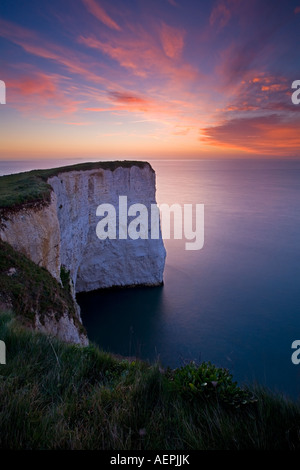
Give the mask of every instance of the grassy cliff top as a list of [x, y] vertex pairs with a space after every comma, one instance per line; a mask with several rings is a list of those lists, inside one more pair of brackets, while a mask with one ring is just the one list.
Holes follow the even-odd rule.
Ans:
[[49, 202], [52, 188], [47, 182], [49, 178], [53, 177], [65, 172], [76, 171], [83, 171], [100, 169], [113, 171], [119, 168], [129, 168], [135, 166], [141, 168], [148, 167], [153, 171], [149, 163], [138, 161], [110, 161], [106, 162], [89, 162], [49, 169], [41, 170], [34, 170], [0, 177], [0, 213], [8, 209], [14, 209], [22, 206], [25, 204], [33, 204], [37, 203], [41, 204]]

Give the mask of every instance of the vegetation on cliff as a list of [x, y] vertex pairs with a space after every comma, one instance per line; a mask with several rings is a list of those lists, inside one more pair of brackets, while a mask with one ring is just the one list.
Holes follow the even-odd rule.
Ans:
[[105, 162], [90, 162], [50, 169], [40, 170], [34, 170], [27, 172], [19, 173], [0, 177], [1, 182], [0, 187], [0, 219], [5, 216], [6, 211], [16, 210], [25, 205], [30, 207], [31, 206], [46, 204], [50, 202], [51, 187], [47, 182], [49, 178], [56, 176], [61, 173], [73, 171], [101, 170], [109, 170], [113, 171], [120, 167], [125, 168], [130, 168], [134, 166], [141, 168], [147, 166], [152, 169], [150, 165], [146, 162], [134, 161], [109, 161]]
[[67, 311], [69, 317], [73, 319], [74, 323], [80, 332], [85, 333], [84, 329], [77, 316], [76, 309], [70, 290], [66, 281], [66, 273], [62, 270], [62, 286], [57, 282], [46, 269], [37, 265], [25, 256], [12, 248], [11, 245], [0, 240], [0, 305], [11, 307], [23, 325], [34, 326], [36, 315], [42, 324], [45, 317], [48, 317], [54, 313], [57, 320]]

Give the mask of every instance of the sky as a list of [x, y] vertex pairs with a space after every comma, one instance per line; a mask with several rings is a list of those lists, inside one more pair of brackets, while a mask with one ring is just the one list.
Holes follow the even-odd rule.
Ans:
[[292, 83], [300, 78], [300, 0], [26, 0], [0, 0], [0, 78], [6, 85], [6, 104], [0, 104], [0, 160], [14, 159], [71, 157], [108, 159], [187, 158], [300, 158], [300, 106], [292, 103]]

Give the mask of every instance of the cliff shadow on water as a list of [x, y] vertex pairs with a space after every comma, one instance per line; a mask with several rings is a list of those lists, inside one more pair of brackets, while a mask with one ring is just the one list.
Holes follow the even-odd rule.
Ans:
[[87, 331], [89, 339], [103, 349], [118, 354], [125, 356], [132, 356], [150, 360], [150, 361], [159, 359], [159, 351], [153, 339], [159, 336], [159, 330], [163, 321], [162, 317], [163, 313], [164, 291], [164, 286], [150, 287], [137, 286], [130, 288], [116, 288], [102, 289], [86, 293], [81, 293], [76, 296], [78, 304], [80, 305], [83, 324]]

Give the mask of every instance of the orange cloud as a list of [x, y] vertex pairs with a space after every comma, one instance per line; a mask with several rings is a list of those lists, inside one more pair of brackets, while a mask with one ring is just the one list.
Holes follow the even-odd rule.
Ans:
[[89, 12], [104, 24], [110, 28], [119, 31], [121, 30], [120, 26], [110, 17], [108, 15], [102, 7], [94, 0], [82, 0]]
[[173, 135], [181, 136], [185, 136], [190, 132], [191, 128], [189, 127], [179, 126], [175, 126], [175, 129], [179, 129], [173, 132]]
[[201, 129], [202, 136], [200, 140], [212, 145], [223, 148], [236, 149], [253, 153], [257, 153], [269, 155], [286, 155], [288, 151], [299, 155], [300, 142], [299, 127], [299, 120], [287, 121], [274, 114], [268, 116], [234, 119], [219, 124], [219, 125]]
[[264, 91], [272, 91], [270, 92], [285, 91], [286, 89], [286, 85], [277, 83], [270, 85], [265, 85], [261, 87], [261, 90]]

